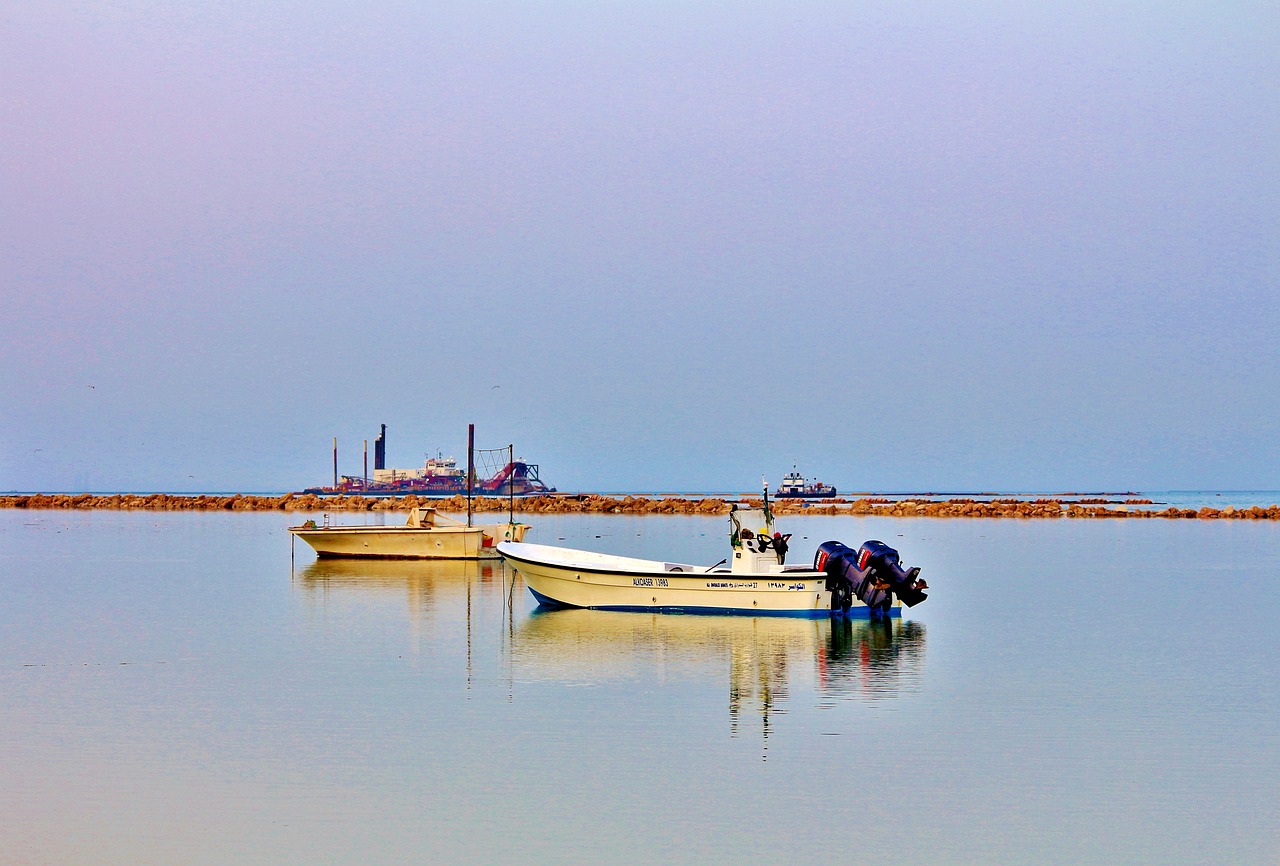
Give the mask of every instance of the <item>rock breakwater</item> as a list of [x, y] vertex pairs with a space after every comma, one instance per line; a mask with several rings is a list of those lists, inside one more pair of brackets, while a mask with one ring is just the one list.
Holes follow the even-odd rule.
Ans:
[[[897, 500], [869, 497], [808, 502], [781, 500], [770, 503], [776, 514], [856, 515], [905, 517], [1058, 519], [1063, 518], [1135, 519], [1217, 519], [1280, 520], [1280, 506], [1238, 508], [1155, 508], [1150, 500], [1130, 499], [1121, 504], [1093, 504], [1084, 501], [995, 499]], [[464, 512], [467, 506], [465, 496], [442, 498], [410, 496], [381, 498], [303, 494], [272, 496], [246, 495], [126, 494], [100, 495], [84, 494], [28, 494], [0, 496], [0, 508], [57, 509], [280, 511], [290, 512], [355, 511], [403, 511], [425, 505], [451, 512]], [[676, 496], [608, 496], [593, 494], [562, 494], [517, 499], [514, 510], [526, 514], [670, 514], [715, 515], [727, 513], [733, 503], [760, 506], [760, 498], [684, 498]], [[472, 509], [478, 513], [507, 511], [507, 498], [480, 497], [473, 500]]]

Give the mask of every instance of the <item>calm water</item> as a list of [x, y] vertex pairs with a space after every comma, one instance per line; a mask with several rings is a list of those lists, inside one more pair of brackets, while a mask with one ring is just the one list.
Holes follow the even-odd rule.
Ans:
[[[755, 862], [848, 860], [881, 863], [1280, 863], [1279, 524], [1235, 521], [1061, 521], [798, 518], [785, 522], [799, 562], [822, 540], [883, 538], [935, 587], [931, 599], [895, 624], [579, 612], [536, 612], [528, 593], [501, 564], [320, 563], [301, 545], [291, 567], [287, 514], [56, 512], [0, 511], [0, 861], [8, 864], [558, 862], [620, 861]], [[724, 556], [723, 518], [586, 516], [535, 518], [531, 540], [711, 564]]]

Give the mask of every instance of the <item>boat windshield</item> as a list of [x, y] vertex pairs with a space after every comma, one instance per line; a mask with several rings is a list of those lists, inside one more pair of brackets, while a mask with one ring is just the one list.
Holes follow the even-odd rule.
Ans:
[[749, 539], [760, 534], [773, 535], [773, 523], [771, 513], [761, 507], [751, 509], [737, 509], [730, 512], [731, 532], [731, 545], [738, 548], [743, 538]]

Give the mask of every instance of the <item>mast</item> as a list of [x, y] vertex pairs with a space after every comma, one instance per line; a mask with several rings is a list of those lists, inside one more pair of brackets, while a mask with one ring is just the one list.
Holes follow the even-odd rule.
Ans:
[[333, 484], [334, 488], [338, 488], [338, 454], [337, 437], [334, 437], [333, 442]]
[[507, 480], [509, 495], [509, 523], [514, 523], [514, 469], [513, 444], [508, 444], [509, 458], [508, 465], [510, 469]]
[[474, 424], [469, 424], [468, 441], [468, 460], [467, 483], [467, 524], [469, 528], [472, 524], [472, 520], [473, 508], [472, 503], [474, 472]]

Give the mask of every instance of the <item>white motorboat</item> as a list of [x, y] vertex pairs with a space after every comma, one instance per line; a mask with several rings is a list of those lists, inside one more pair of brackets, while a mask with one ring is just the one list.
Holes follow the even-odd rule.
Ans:
[[880, 542], [867, 542], [857, 552], [835, 541], [820, 546], [814, 566], [785, 566], [789, 536], [775, 531], [767, 499], [763, 508], [735, 509], [730, 514], [730, 557], [712, 566], [650, 560], [512, 541], [499, 543], [498, 552], [523, 578], [534, 596], [542, 605], [615, 610], [798, 616], [900, 616], [903, 601], [910, 606], [924, 600], [926, 585], [918, 579], [919, 569], [902, 570], [895, 550]]
[[502, 542], [522, 542], [529, 525], [514, 522], [472, 525], [446, 516], [433, 508], [421, 507], [412, 510], [404, 526], [355, 525], [330, 525], [327, 515], [321, 525], [311, 520], [299, 526], [288, 527], [290, 532], [313, 547], [319, 557], [366, 557], [412, 559], [467, 559], [498, 558], [497, 545]]

